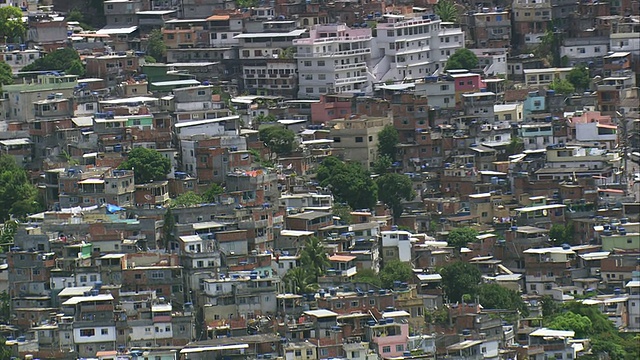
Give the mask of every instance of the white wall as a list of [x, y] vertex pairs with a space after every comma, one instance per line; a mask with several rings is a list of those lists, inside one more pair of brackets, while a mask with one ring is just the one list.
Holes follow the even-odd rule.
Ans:
[[[116, 342], [116, 331], [115, 326], [110, 326], [106, 327], [102, 326], [103, 327], [79, 328], [74, 329], [73, 332], [74, 342], [77, 344], [88, 343], [111, 342]], [[81, 336], [80, 334], [82, 330], [94, 330], [94, 336]], [[106, 334], [103, 334], [103, 331], [106, 331]]]

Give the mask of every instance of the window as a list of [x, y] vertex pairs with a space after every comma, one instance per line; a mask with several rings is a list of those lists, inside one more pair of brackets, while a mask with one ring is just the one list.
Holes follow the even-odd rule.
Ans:
[[300, 357], [301, 355], [301, 350], [295, 350], [294, 354], [296, 357]]
[[325, 357], [328, 356], [328, 349], [324, 348], [323, 348], [321, 349], [320, 350], [320, 355]]
[[400, 352], [404, 351], [404, 345], [400, 344], [401, 345], [396, 345], [396, 352]]
[[306, 93], [313, 93], [313, 88], [308, 87], [308, 88], [305, 89]]
[[341, 142], [341, 138], [339, 137], [334, 137], [333, 140], [336, 144], [337, 143]]
[[93, 329], [81, 329], [80, 332], [80, 336], [83, 337], [90, 337], [95, 336], [95, 330]]
[[309, 356], [313, 356], [313, 349], [307, 349], [306, 351], [306, 355]]
[[304, 66], [306, 67], [310, 67], [312, 66], [312, 62], [310, 61], [304, 61]]
[[326, 74], [318, 74], [318, 80], [326, 80]]
[[384, 346], [383, 349], [383, 353], [390, 353], [391, 351], [391, 347], [389, 346]]
[[325, 61], [318, 61], [317, 63], [318, 67], [324, 67], [325, 65]]
[[362, 143], [363, 141], [363, 137], [355, 137], [355, 142], [358, 143]]
[[108, 335], [108, 330], [107, 328], [103, 328], [102, 330], [101, 328], [101, 335]]

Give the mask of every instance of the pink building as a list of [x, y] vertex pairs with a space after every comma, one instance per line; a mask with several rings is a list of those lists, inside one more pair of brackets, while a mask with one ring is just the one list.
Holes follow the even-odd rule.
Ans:
[[383, 313], [382, 317], [377, 324], [369, 326], [369, 338], [371, 342], [381, 358], [386, 359], [402, 356], [407, 349], [407, 344], [409, 332], [409, 326], [408, 321], [410, 314], [405, 311], [393, 311]]
[[324, 124], [331, 120], [342, 118], [342, 119], [351, 117], [352, 111], [352, 95], [348, 94], [322, 94], [318, 103], [311, 103], [311, 120], [312, 124]]
[[462, 94], [466, 93], [470, 93], [479, 92], [486, 88], [486, 83], [482, 81], [481, 75], [473, 73], [459, 71], [451, 71], [449, 75], [453, 78], [454, 83], [454, 87], [456, 95], [456, 103], [460, 102]]
[[611, 116], [603, 115], [597, 111], [579, 111], [567, 117], [567, 123], [569, 130], [569, 139], [580, 142], [595, 145], [596, 142], [600, 145], [605, 145], [607, 149], [612, 149], [616, 146], [618, 138], [617, 127], [612, 121]]

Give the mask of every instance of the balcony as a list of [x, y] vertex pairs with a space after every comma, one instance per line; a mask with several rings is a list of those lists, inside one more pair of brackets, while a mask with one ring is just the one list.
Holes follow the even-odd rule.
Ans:
[[156, 196], [155, 197], [155, 203], [158, 204], [165, 203], [169, 201], [170, 200], [169, 193], [165, 193], [164, 195]]
[[332, 57], [336, 57], [349, 56], [358, 55], [371, 54], [371, 48], [367, 48], [365, 49], [359, 49], [343, 51], [330, 52], [310, 53], [299, 53], [294, 56], [298, 59], [303, 58], [309, 58]]
[[309, 39], [298, 39], [293, 41], [293, 45], [314, 45], [330, 43], [336, 42], [339, 43], [346, 43], [360, 41], [370, 41], [372, 37], [369, 35], [360, 35], [362, 36], [346, 37], [333, 37], [312, 39], [308, 38]]
[[344, 70], [360, 68], [366, 68], [366, 63], [362, 62], [358, 63], [352, 64], [339, 65], [337, 65], [335, 66], [335, 70]]
[[335, 81], [335, 85], [351, 84], [353, 83], [366, 82], [368, 77], [364, 76], [358, 76], [356, 77], [352, 77], [340, 79], [336, 79]]

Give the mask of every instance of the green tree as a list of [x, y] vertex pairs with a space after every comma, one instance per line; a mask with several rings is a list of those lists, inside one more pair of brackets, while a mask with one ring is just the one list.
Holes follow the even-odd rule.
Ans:
[[353, 283], [364, 283], [376, 286], [377, 287], [382, 287], [382, 282], [378, 274], [374, 270], [370, 269], [359, 269], [353, 279]]
[[203, 200], [210, 203], [218, 202], [219, 196], [224, 193], [224, 188], [220, 185], [216, 183], [212, 183], [202, 196]]
[[332, 210], [332, 214], [335, 216], [339, 217], [341, 222], [346, 225], [348, 225], [352, 223], [352, 218], [351, 213], [353, 210], [348, 204], [336, 203], [334, 203]]
[[590, 80], [589, 71], [585, 66], [577, 66], [572, 69], [567, 75], [567, 79], [575, 88], [583, 91], [589, 88], [590, 84]]
[[388, 172], [392, 165], [392, 160], [389, 156], [385, 155], [383, 155], [378, 157], [378, 158], [374, 163], [373, 167], [373, 171], [375, 174], [382, 175]]
[[66, 74], [75, 75], [77, 75], [81, 77], [84, 76], [86, 71], [84, 66], [80, 60], [74, 60], [70, 65], [65, 71]]
[[447, 237], [447, 241], [448, 245], [453, 247], [459, 250], [463, 247], [466, 247], [468, 243], [476, 242], [479, 234], [477, 230], [469, 227], [461, 227], [459, 228], [455, 228], [448, 233]]
[[592, 329], [592, 322], [588, 317], [581, 315], [569, 311], [555, 317], [549, 325], [549, 328], [559, 330], [571, 330], [575, 332], [575, 338], [585, 338], [592, 334], [591, 327]]
[[259, 2], [258, 0], [236, 0], [236, 4], [238, 8], [249, 8], [257, 6]]
[[307, 240], [302, 251], [300, 260], [303, 267], [306, 268], [316, 281], [313, 282], [317, 282], [318, 277], [322, 276], [330, 265], [326, 251], [322, 242], [317, 237], [312, 237]]
[[473, 299], [478, 292], [479, 283], [481, 282], [481, 274], [477, 267], [471, 264], [464, 262], [456, 262], [443, 267], [440, 271], [442, 278], [441, 284], [449, 302], [453, 303], [462, 301], [464, 294], [469, 294]]
[[126, 170], [134, 170], [135, 184], [145, 184], [154, 181], [158, 181], [165, 180], [167, 175], [171, 169], [171, 162], [159, 152], [153, 149], [148, 149], [141, 146], [130, 151], [127, 156], [127, 160], [122, 163], [119, 167], [119, 169]]
[[259, 130], [259, 137], [270, 151], [270, 155], [275, 152], [278, 156], [289, 154], [294, 150], [295, 142], [295, 133], [292, 131], [279, 126], [268, 126]]
[[342, 203], [346, 203], [353, 209], [360, 209], [371, 208], [376, 204], [377, 194], [377, 188], [376, 184], [371, 178], [370, 174], [358, 163], [346, 163], [333, 156], [329, 156], [318, 166], [317, 178], [321, 186], [329, 188], [337, 202]]
[[380, 273], [381, 284], [383, 288], [392, 289], [394, 281], [407, 282], [411, 280], [413, 275], [413, 271], [412, 267], [410, 263], [404, 262], [397, 260], [392, 260], [387, 262], [386, 261]]
[[292, 292], [299, 295], [313, 293], [318, 289], [317, 283], [314, 279], [314, 274], [305, 267], [297, 267], [287, 271], [283, 279], [286, 288], [292, 289]]
[[473, 52], [466, 48], [462, 48], [457, 50], [448, 60], [446, 65], [445, 70], [449, 70], [462, 69], [468, 70], [475, 69], [478, 65], [478, 58]]
[[394, 173], [388, 173], [379, 177], [376, 181], [378, 189], [378, 198], [391, 209], [395, 220], [399, 219], [402, 214], [404, 207], [402, 203], [404, 201], [410, 201], [415, 198], [416, 194], [412, 186], [413, 185], [411, 179], [405, 175]]
[[524, 150], [524, 142], [522, 138], [520, 137], [513, 136], [510, 141], [505, 150], [506, 150], [507, 155], [510, 155], [522, 153]]
[[154, 60], [161, 61], [165, 60], [166, 50], [166, 46], [163, 37], [162, 31], [159, 29], [153, 29], [149, 34], [147, 41], [146, 55], [151, 56]]
[[562, 44], [560, 33], [555, 33], [551, 30], [547, 30], [547, 32], [542, 36], [540, 44], [537, 47], [535, 51], [539, 57], [547, 59], [548, 63], [553, 67], [561, 67], [562, 63], [562, 58], [560, 54], [560, 48]]
[[32, 63], [24, 67], [21, 71], [27, 72], [30, 71], [55, 71], [76, 72], [80, 72], [84, 75], [84, 65], [81, 72], [78, 68], [78, 64], [83, 65], [77, 51], [72, 48], [66, 47], [64, 48], [58, 49], [36, 60]]
[[78, 22], [78, 25], [84, 30], [91, 31], [95, 29], [90, 25], [85, 22], [84, 16], [82, 12], [78, 9], [74, 9], [69, 12], [69, 13], [65, 19], [69, 22]]
[[0, 62], [0, 90], [2, 87], [2, 85], [8, 85], [13, 84], [13, 75], [11, 67], [5, 62]]
[[549, 240], [553, 242], [555, 245], [568, 244], [573, 243], [574, 230], [572, 222], [565, 224], [553, 224], [549, 232]]
[[296, 52], [296, 48], [292, 46], [286, 48], [282, 51], [280, 52], [278, 57], [281, 59], [294, 59]]
[[395, 161], [397, 152], [397, 146], [399, 142], [399, 135], [397, 129], [391, 124], [387, 124], [378, 134], [378, 142], [377, 149], [379, 157], [385, 156], [389, 157], [393, 161]]
[[541, 299], [540, 304], [541, 302], [541, 307], [543, 318], [548, 319], [549, 319], [556, 315], [560, 310], [560, 308], [552, 296], [548, 295], [544, 295]]
[[4, 7], [0, 7], [0, 38], [6, 42], [13, 42], [21, 40], [24, 40], [24, 36], [27, 28], [22, 20], [23, 14], [19, 7], [11, 6], [6, 6]]
[[15, 220], [7, 220], [0, 229], [0, 245], [10, 244], [14, 242], [15, 235], [17, 231], [18, 227], [18, 222]]
[[173, 213], [170, 206], [165, 213], [163, 219], [162, 236], [162, 240], [164, 249], [168, 250], [171, 242], [175, 241], [175, 225], [176, 221], [174, 217]]
[[567, 95], [572, 94], [575, 92], [575, 88], [572, 83], [564, 79], [555, 79], [549, 86], [550, 89], [555, 91], [560, 94], [564, 94]]
[[204, 199], [199, 195], [192, 191], [188, 191], [178, 196], [172, 201], [171, 206], [176, 207], [186, 207], [195, 205], [205, 203]]
[[434, 8], [434, 12], [440, 18], [442, 22], [457, 22], [458, 15], [458, 11], [454, 2], [449, 0], [439, 0]]
[[18, 218], [22, 218], [28, 214], [36, 213], [41, 210], [41, 206], [38, 202], [37, 191], [36, 187], [31, 183], [27, 173], [23, 168], [17, 165], [13, 157], [8, 155], [0, 155], [0, 221], [6, 221], [12, 215]]
[[487, 309], [494, 309], [517, 310], [525, 316], [528, 316], [529, 311], [527, 306], [518, 293], [514, 291], [497, 284], [484, 284], [479, 287], [478, 296], [480, 304]]

